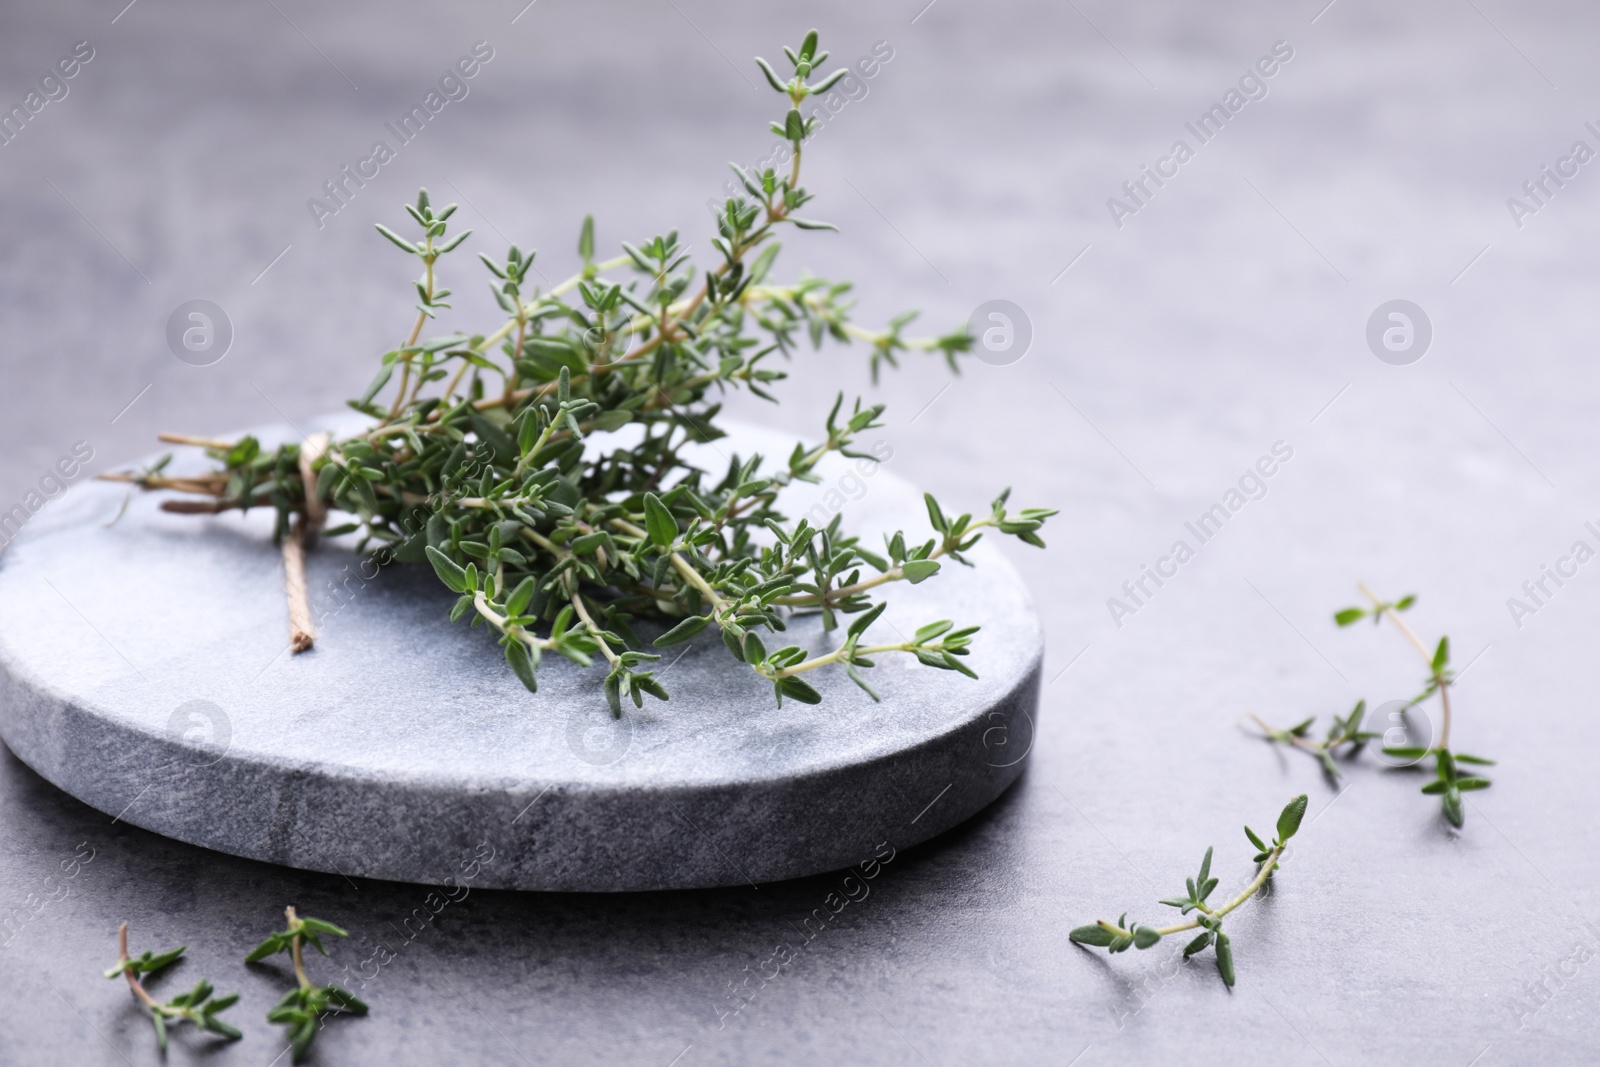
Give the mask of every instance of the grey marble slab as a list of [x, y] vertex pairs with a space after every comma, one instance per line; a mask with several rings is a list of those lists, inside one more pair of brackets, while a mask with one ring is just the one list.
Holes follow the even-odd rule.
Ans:
[[[938, 835], [989, 804], [1022, 773], [1033, 737], [1043, 646], [1037, 615], [1015, 569], [987, 543], [933, 581], [895, 588], [862, 645], [893, 643], [938, 619], [982, 627], [970, 661], [978, 680], [886, 654], [870, 672], [877, 702], [836, 669], [813, 674], [823, 703], [783, 702], [710, 632], [665, 653], [655, 672], [673, 696], [612, 718], [599, 685], [604, 671], [549, 656], [536, 694], [527, 693], [484, 631], [448, 622], [453, 596], [424, 564], [379, 566], [347, 544], [322, 544], [307, 560], [311, 611], [321, 637], [310, 652], [286, 655], [287, 617], [271, 511], [203, 518], [162, 512], [160, 492], [129, 498], [126, 485], [99, 481], [74, 488], [26, 526], [0, 557], [0, 739], [31, 768], [76, 797], [125, 822], [222, 852], [310, 870], [433, 885], [452, 884], [481, 851], [493, 857], [476, 880], [483, 888], [612, 891], [752, 885], [848, 868], [894, 837], [905, 847]], [[925, 523], [921, 493], [873, 460], [832, 455], [778, 499], [791, 514], [823, 518], [836, 484], [862, 485], [859, 501], [839, 496], [849, 527], [875, 545], [909, 518]], [[780, 433], [732, 424], [729, 436], [686, 452], [690, 461], [719, 472], [730, 455], [786, 456], [795, 443]], [[837, 643], [816, 615], [794, 617], [784, 639], [818, 656]], [[165, 467], [171, 474], [202, 473], [210, 464], [193, 451]], [[287, 426], [254, 431], [265, 444], [295, 436]], [[308, 422], [338, 432], [337, 419]]]

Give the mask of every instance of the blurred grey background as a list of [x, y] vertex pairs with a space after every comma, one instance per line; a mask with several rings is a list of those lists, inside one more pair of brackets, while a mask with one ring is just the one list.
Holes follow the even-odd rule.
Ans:
[[[154, 1064], [154, 1040], [123, 987], [98, 978], [125, 917], [143, 946], [187, 942], [191, 959], [168, 986], [206, 975], [247, 995], [235, 1014], [248, 1040], [216, 1049], [179, 1035], [168, 1061], [267, 1065], [283, 1046], [257, 1010], [280, 986], [238, 959], [289, 901], [348, 926], [345, 962], [399, 950], [363, 993], [374, 1016], [328, 1026], [317, 1063], [922, 1064], [1593, 1062], [1600, 1041], [1597, 897], [1595, 643], [1600, 567], [1583, 567], [1519, 618], [1510, 605], [1598, 521], [1594, 371], [1598, 164], [1576, 161], [1575, 141], [1600, 151], [1595, 11], [1585, 4], [1462, 0], [1120, 5], [1106, 0], [756, 5], [687, 0], [314, 4], [301, 0], [113, 0], [0, 11], [0, 110], [20, 106], [79, 41], [94, 52], [0, 151], [0, 510], [10, 509], [80, 440], [100, 472], [150, 451], [157, 431], [216, 432], [339, 408], [409, 325], [410, 267], [373, 232], [424, 184], [476, 231], [471, 248], [536, 247], [547, 278], [571, 272], [579, 221], [593, 211], [604, 249], [677, 226], [703, 254], [728, 160], [759, 161], [777, 101], [752, 64], [817, 25], [836, 62], [892, 52], [807, 149], [812, 211], [844, 231], [791, 236], [780, 270], [855, 279], [864, 323], [916, 306], [941, 331], [992, 298], [1019, 304], [1034, 334], [1027, 355], [1002, 367], [971, 361], [960, 380], [916, 359], [872, 393], [859, 347], [799, 356], [780, 409], [741, 397], [734, 413], [812, 435], [837, 388], [886, 399], [896, 473], [977, 506], [1008, 483], [1021, 503], [1060, 506], [1045, 553], [1007, 546], [1033, 586], [1048, 631], [1047, 687], [1031, 770], [1011, 794], [963, 829], [898, 857], [872, 892], [733, 1016], [727, 996], [832, 889], [837, 876], [743, 890], [602, 897], [475, 892], [412, 940], [397, 931], [423, 889], [269, 868], [165, 841], [80, 805], [0, 754], [0, 906], [25, 917], [0, 950], [0, 1062]], [[1421, 593], [1411, 621], [1428, 639], [1448, 631], [1462, 666], [1456, 744], [1502, 761], [1453, 834], [1412, 775], [1352, 763], [1337, 793], [1307, 758], [1270, 749], [1236, 727], [1251, 710], [1281, 725], [1413, 694], [1421, 668], [1393, 632], [1332, 627], [1361, 578], [1388, 594]], [[1207, 957], [1179, 965], [1177, 944], [1108, 959], [1068, 944], [1070, 927], [1126, 910], [1150, 919], [1212, 843], [1224, 882], [1249, 868], [1240, 823], [1263, 823], [1300, 790], [1312, 811], [1275, 894], [1233, 921], [1240, 985], [1228, 994]], [[481, 40], [493, 59], [320, 228], [307, 205]], [[1107, 606], [1278, 441], [1293, 451], [1266, 488], [1130, 617]], [[167, 317], [193, 298], [225, 308], [236, 335], [225, 359], [197, 368], [168, 350]], [[1423, 308], [1433, 336], [1420, 361], [1391, 366], [1368, 347], [1368, 318], [1395, 298]], [[1276, 45], [1291, 54], [1207, 144], [1187, 130]], [[1122, 191], [1182, 138], [1195, 154], [1135, 203]], [[470, 263], [455, 280], [463, 325], [498, 322]], [[37, 907], [40, 885], [82, 856], [66, 895]]]

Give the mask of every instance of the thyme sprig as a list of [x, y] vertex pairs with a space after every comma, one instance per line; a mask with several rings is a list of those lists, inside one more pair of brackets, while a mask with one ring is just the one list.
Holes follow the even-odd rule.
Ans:
[[1451, 688], [1457, 679], [1450, 667], [1450, 644], [1448, 636], [1441, 636], [1431, 652], [1399, 614], [1415, 605], [1416, 595], [1407, 595], [1392, 603], [1383, 601], [1363, 583], [1358, 587], [1371, 603], [1366, 607], [1352, 607], [1339, 610], [1334, 617], [1337, 626], [1346, 627], [1368, 617], [1378, 626], [1386, 617], [1407, 640], [1427, 665], [1428, 672], [1422, 692], [1408, 702], [1408, 709], [1437, 694], [1440, 700], [1441, 720], [1438, 742], [1430, 746], [1384, 746], [1383, 753], [1396, 759], [1415, 761], [1431, 756], [1435, 759], [1435, 778], [1422, 787], [1423, 794], [1440, 796], [1443, 813], [1448, 821], [1458, 829], [1464, 825], [1462, 793], [1490, 787], [1490, 780], [1479, 776], [1461, 774], [1458, 764], [1492, 765], [1494, 760], [1452, 751], [1450, 747], [1452, 724]]
[[[983, 514], [952, 517], [928, 496], [931, 539], [896, 529], [876, 552], [843, 530], [837, 515], [823, 527], [788, 519], [776, 506], [784, 487], [817, 480], [825, 457], [871, 458], [855, 444], [859, 434], [882, 425], [883, 405], [837, 397], [818, 445], [798, 444], [780, 461], [734, 454], [722, 472], [699, 466], [684, 449], [723, 438], [720, 396], [742, 388], [767, 401], [784, 374], [771, 361], [793, 355], [800, 338], [867, 344], [874, 374], [911, 350], [942, 355], [953, 369], [973, 344], [965, 327], [936, 338], [908, 337], [909, 313], [874, 331], [851, 322], [850, 285], [809, 277], [787, 285], [769, 282], [782, 228], [833, 229], [800, 213], [813, 198], [800, 182], [802, 155], [818, 120], [801, 116], [800, 104], [846, 74], [817, 75], [826, 58], [813, 31], [785, 54], [794, 73], [784, 81], [764, 59], [757, 64], [786, 107], [772, 129], [788, 143], [788, 169], [734, 167], [745, 195], [728, 198], [715, 219], [714, 265], [697, 269], [676, 231], [621, 245], [622, 255], [599, 260], [593, 217], [579, 230], [579, 273], [543, 291], [528, 281], [534, 254], [512, 246], [503, 259], [480, 255], [505, 321], [490, 333], [423, 334], [449, 307], [448, 258], [468, 236], [450, 232], [456, 204], [435, 208], [425, 189], [406, 210], [420, 235], [378, 231], [419, 266], [417, 315], [353, 408], [373, 420], [368, 428], [322, 447], [167, 436], [204, 449], [220, 467], [205, 475], [173, 476], [163, 462], [114, 478], [200, 498], [163, 502], [170, 511], [203, 513], [271, 507], [290, 573], [291, 619], [309, 617], [295, 598], [298, 542], [317, 532], [309, 517], [334, 508], [352, 519], [327, 534], [353, 533], [379, 561], [428, 562], [458, 598], [450, 617], [493, 632], [511, 669], [530, 691], [546, 652], [586, 665], [605, 660], [604, 692], [613, 715], [669, 693], [651, 668], [661, 648], [716, 626], [732, 656], [772, 685], [775, 698], [817, 703], [821, 694], [799, 675], [835, 664], [877, 700], [861, 673], [883, 655], [906, 654], [931, 668], [976, 675], [964, 663], [977, 627], [930, 621], [909, 641], [866, 643], [864, 629], [879, 616], [879, 589], [931, 579], [991, 530], [1042, 548], [1039, 531], [1053, 509], [1007, 510], [1008, 489]], [[814, 656], [793, 643], [767, 651], [795, 613], [817, 613], [830, 634], [856, 614], [841, 646]], [[633, 627], [642, 621], [666, 631], [648, 643]], [[294, 648], [310, 647], [310, 634], [299, 625]]]
[[1382, 735], [1361, 729], [1366, 711], [1366, 701], [1362, 698], [1346, 716], [1334, 715], [1325, 738], [1313, 741], [1309, 736], [1316, 717], [1308, 718], [1286, 729], [1271, 726], [1252, 712], [1249, 717], [1259, 726], [1264, 739], [1304, 751], [1318, 759], [1324, 772], [1330, 780], [1337, 781], [1342, 775], [1333, 757], [1343, 748], [1349, 746], [1343, 757], [1352, 758], [1360, 752], [1367, 742]]
[[1219, 976], [1230, 989], [1235, 983], [1235, 968], [1229, 935], [1221, 929], [1223, 919], [1260, 891], [1269, 882], [1288, 843], [1299, 828], [1309, 801], [1305, 793], [1292, 799], [1278, 816], [1275, 837], [1270, 847], [1247, 825], [1243, 832], [1258, 851], [1253, 860], [1259, 866], [1253, 879], [1239, 894], [1222, 905], [1212, 906], [1207, 900], [1220, 881], [1210, 874], [1213, 849], [1208, 847], [1197, 875], [1186, 879], [1185, 895], [1164, 899], [1160, 903], [1180, 909], [1181, 915], [1196, 913], [1194, 919], [1163, 927], [1128, 922], [1126, 912], [1114, 923], [1103, 920], [1071, 930], [1068, 939], [1079, 944], [1106, 948], [1112, 954], [1132, 948], [1148, 949], [1167, 936], [1194, 929], [1204, 931], [1188, 943], [1183, 952], [1185, 960], [1213, 945]]
[[337, 985], [320, 986], [311, 982], [304, 968], [302, 945], [310, 944], [326, 957], [327, 953], [321, 939], [323, 935], [346, 937], [348, 933], [334, 924], [310, 917], [299, 917], [294, 906], [284, 909], [287, 923], [285, 930], [273, 932], [246, 957], [246, 963], [255, 963], [282, 952], [290, 954], [297, 984], [267, 1013], [267, 1020], [287, 1026], [293, 1062], [302, 1062], [327, 1014], [335, 1013], [366, 1015], [369, 1007], [351, 992]]
[[241, 1038], [241, 1032], [216, 1016], [239, 1000], [239, 994], [215, 996], [215, 986], [203, 977], [193, 989], [162, 1003], [149, 993], [142, 981], [143, 977], [157, 974], [178, 961], [185, 950], [185, 946], [161, 953], [146, 951], [136, 958], [128, 955], [128, 922], [122, 922], [118, 937], [118, 962], [104, 972], [107, 979], [124, 977], [132, 993], [148, 1012], [154, 1026], [160, 1051], [167, 1052], [169, 1023], [186, 1021], [203, 1030], [231, 1039]]

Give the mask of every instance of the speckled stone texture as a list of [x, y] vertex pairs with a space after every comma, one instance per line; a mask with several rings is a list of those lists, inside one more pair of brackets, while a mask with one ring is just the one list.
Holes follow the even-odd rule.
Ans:
[[[868, 640], [892, 641], [937, 618], [984, 626], [970, 659], [982, 680], [922, 667], [908, 656], [881, 656], [870, 678], [883, 699], [876, 704], [836, 669], [817, 672], [822, 704], [775, 703], [770, 686], [731, 659], [715, 632], [665, 652], [658, 670], [673, 699], [611, 718], [599, 687], [603, 672], [547, 657], [534, 695], [511, 675], [487, 633], [447, 621], [452, 598], [425, 564], [378, 567], [344, 546], [326, 543], [311, 556], [309, 578], [321, 636], [311, 653], [287, 655], [281, 560], [270, 539], [272, 513], [211, 518], [162, 513], [159, 494], [138, 494], [114, 525], [126, 487], [94, 482], [77, 487], [0, 556], [0, 736], [23, 761], [69, 793], [122, 820], [193, 844], [298, 868], [436, 885], [460, 876], [463, 858], [491, 849], [496, 861], [476, 884], [501, 888], [607, 891], [755, 884], [843, 868], [869, 857], [883, 840], [909, 846], [952, 827], [994, 800], [1023, 770], [1038, 698], [1042, 635], [1028, 595], [1012, 567], [985, 546], [922, 585], [895, 587]], [[884, 470], [870, 470], [846, 520], [874, 540], [887, 523], [926, 526], [919, 493]], [[821, 505], [855, 463], [831, 456], [819, 486], [798, 485], [787, 502], [793, 515]], [[750, 428], [717, 443], [716, 452], [787, 454], [792, 440]], [[816, 652], [832, 647], [817, 617], [796, 619], [790, 640]], [[717, 467], [727, 460], [702, 447], [701, 462]]]

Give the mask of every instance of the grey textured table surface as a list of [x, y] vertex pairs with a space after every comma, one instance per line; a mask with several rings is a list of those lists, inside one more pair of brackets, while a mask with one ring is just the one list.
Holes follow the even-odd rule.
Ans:
[[[1035, 334], [1028, 356], [1009, 366], [973, 365], [957, 386], [921, 365], [886, 380], [894, 470], [947, 496], [981, 502], [999, 483], [1063, 508], [1046, 553], [1010, 549], [1041, 604], [1048, 644], [1042, 719], [1030, 773], [988, 813], [944, 839], [902, 852], [811, 941], [796, 926], [840, 886], [839, 875], [745, 889], [616, 897], [476, 892], [422, 924], [422, 888], [297, 873], [167, 842], [76, 803], [0, 754], [0, 903], [15, 917], [0, 967], [0, 1062], [155, 1063], [153, 1039], [122, 988], [98, 978], [125, 917], [143, 946], [187, 942], [191, 959], [169, 985], [205, 973], [244, 994], [245, 1041], [212, 1053], [179, 1038], [169, 1060], [265, 1065], [282, 1049], [260, 1012], [282, 981], [239, 958], [289, 901], [351, 928], [334, 961], [365, 975], [372, 1018], [329, 1026], [318, 1063], [1203, 1063], [1592, 1062], [1600, 1051], [1597, 897], [1595, 644], [1600, 582], [1586, 565], [1520, 620], [1506, 604], [1600, 520], [1594, 411], [1596, 178], [1585, 165], [1517, 220], [1506, 201], [1567, 156], [1600, 113], [1593, 9], [1576, 3], [1342, 1], [1228, 6], [1006, 3], [747, 5], [676, 2], [322, 6], [115, 1], [0, 13], [0, 103], [10, 106], [80, 39], [95, 56], [0, 155], [4, 352], [0, 356], [0, 506], [9, 509], [79, 440], [94, 449], [91, 471], [147, 451], [157, 430], [212, 431], [324, 411], [361, 388], [410, 307], [401, 263], [370, 232], [422, 183], [455, 200], [483, 238], [539, 247], [548, 274], [571, 268], [577, 220], [595, 210], [604, 244], [676, 225], [705, 248], [703, 201], [718, 192], [728, 159], [761, 159], [772, 101], [745, 57], [776, 53], [814, 21], [844, 62], [887, 42], [894, 55], [819, 135], [808, 165], [818, 213], [845, 231], [790, 242], [790, 265], [859, 279], [867, 319], [917, 305], [939, 326], [998, 296], [1025, 308]], [[1453, 636], [1461, 664], [1458, 743], [1502, 760], [1459, 835], [1446, 832], [1412, 776], [1356, 766], [1336, 794], [1306, 758], [1273, 752], [1235, 728], [1247, 710], [1285, 721], [1412, 693], [1418, 666], [1392, 633], [1330, 625], [1359, 580], [1423, 596], [1414, 624]], [[1069, 945], [1070, 926], [1129, 908], [1148, 915], [1213, 842], [1225, 879], [1247, 867], [1240, 822], [1263, 821], [1300, 790], [1313, 809], [1276, 894], [1234, 921], [1240, 985], [1228, 995], [1208, 963], [1174, 964], [1175, 945], [1107, 960]], [[495, 58], [320, 231], [305, 205], [479, 39]], [[1106, 606], [1280, 440], [1294, 452], [1252, 500], [1119, 627]], [[1106, 202], [1160, 159], [1279, 40], [1294, 56], [1118, 227]], [[797, 434], [813, 431], [835, 389], [868, 388], [859, 349], [797, 358], [784, 407], [734, 406]], [[224, 306], [238, 334], [225, 360], [199, 368], [173, 358], [163, 332], [174, 307], [200, 297]], [[1373, 309], [1397, 297], [1421, 304], [1435, 328], [1430, 351], [1409, 367], [1381, 363], [1364, 338]]]

